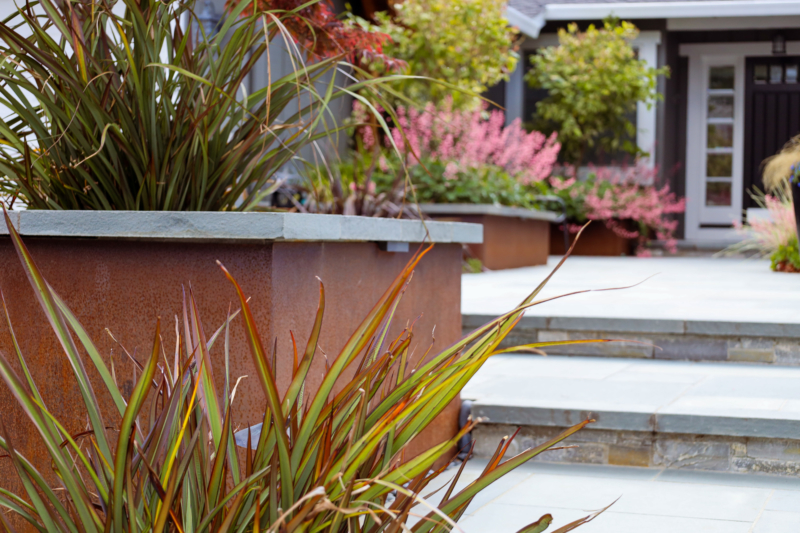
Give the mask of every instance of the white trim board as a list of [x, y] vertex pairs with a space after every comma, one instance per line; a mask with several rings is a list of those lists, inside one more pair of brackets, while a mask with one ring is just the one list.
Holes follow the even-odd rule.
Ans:
[[546, 20], [600, 20], [610, 15], [626, 19], [687, 18], [718, 17], [755, 17], [800, 15], [800, 3], [795, 0], [769, 0], [753, 1], [731, 0], [712, 0], [708, 1], [630, 2], [558, 4], [547, 4], [544, 11]]
[[702, 18], [667, 18], [667, 31], [704, 31], [750, 29], [787, 29], [800, 27], [800, 15], [789, 15], [785, 16], [765, 17], [724, 17]]

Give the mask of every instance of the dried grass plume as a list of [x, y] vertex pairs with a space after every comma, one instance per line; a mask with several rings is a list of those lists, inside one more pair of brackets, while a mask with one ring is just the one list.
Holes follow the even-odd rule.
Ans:
[[783, 185], [787, 183], [793, 172], [793, 167], [800, 163], [800, 134], [789, 140], [778, 154], [764, 160], [762, 164], [763, 168], [763, 182], [766, 188], [771, 191], [779, 189]]

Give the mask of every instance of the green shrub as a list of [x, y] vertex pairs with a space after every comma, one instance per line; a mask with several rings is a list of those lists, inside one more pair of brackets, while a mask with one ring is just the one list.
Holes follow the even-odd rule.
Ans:
[[[222, 267], [238, 296], [241, 307], [214, 335], [206, 339], [191, 292], [183, 308], [185, 335], [179, 337], [174, 354], [167, 356], [156, 324], [153, 347], [129, 398], [125, 399], [96, 346], [65, 303], [46, 282], [6, 214], [7, 228], [39, 302], [62, 346], [80, 388], [89, 426], [81, 435], [70, 435], [47, 409], [39, 392], [10, 328], [23, 378], [15, 371], [4, 355], [0, 354], [0, 376], [38, 433], [51, 461], [52, 472], [40, 472], [16, 447], [1, 423], [0, 443], [25, 487], [25, 495], [0, 490], [0, 504], [34, 529], [43, 532], [260, 532], [399, 532], [412, 512], [427, 515], [412, 528], [417, 533], [448, 531], [480, 490], [590, 423], [586, 420], [545, 443], [504, 461], [511, 439], [504, 438], [482, 475], [459, 492], [453, 491], [458, 475], [434, 511], [420, 504], [419, 494], [442, 470], [430, 472], [433, 465], [450, 454], [458, 439], [475, 425], [474, 420], [451, 439], [408, 459], [404, 453], [407, 445], [439, 415], [491, 355], [515, 350], [548, 346], [548, 342], [507, 349], [497, 348], [538, 296], [548, 278], [517, 307], [412, 368], [408, 363], [412, 332], [407, 328], [396, 338], [387, 337], [395, 309], [415, 267], [429, 248], [416, 253], [355, 331], [339, 354], [329, 354], [327, 370], [317, 391], [305, 391], [306, 377], [316, 352], [325, 308], [325, 292], [321, 283], [319, 306], [306, 347], [295, 353], [291, 384], [281, 397], [275, 381], [275, 355], [260, 336], [245, 295], [230, 273]], [[260, 436], [246, 448], [244, 461], [239, 460], [233, 436], [230, 376], [226, 375], [222, 400], [212, 378], [210, 351], [221, 338], [227, 339], [233, 319], [243, 321], [257, 375], [267, 398]], [[102, 413], [84, 366], [84, 351], [116, 406], [116, 413]], [[523, 531], [543, 531], [553, 518], [547, 514]], [[557, 531], [565, 532], [580, 524], [580, 520]], [[228, 342], [224, 342], [225, 359], [229, 359]], [[121, 420], [118, 426], [110, 426], [108, 420]]]
[[657, 91], [657, 77], [669, 73], [667, 66], [660, 69], [649, 68], [644, 60], [638, 59], [630, 43], [639, 33], [632, 23], [606, 20], [600, 30], [591, 24], [585, 32], [580, 32], [574, 23], [559, 31], [559, 45], [540, 49], [531, 58], [532, 67], [525, 78], [531, 87], [548, 90], [548, 97], [537, 103], [535, 126], [543, 131], [557, 131], [562, 148], [562, 159], [573, 164], [584, 164], [587, 149], [598, 145], [608, 153], [614, 153], [621, 149], [632, 154], [638, 154], [638, 148], [628, 139], [635, 138], [636, 127], [627, 117], [636, 109], [637, 101], [647, 102], [648, 106], [662, 97]]
[[[510, 25], [504, 14], [505, 0], [406, 0], [395, 5], [396, 16], [392, 17], [385, 13], [378, 13], [380, 30], [392, 37], [385, 45], [387, 55], [407, 62], [406, 74], [420, 76], [447, 83], [436, 83], [429, 80], [406, 78], [395, 85], [404, 97], [401, 102], [440, 102], [450, 96], [458, 108], [475, 108], [481, 101], [475, 96], [504, 79], [515, 69], [518, 59], [515, 44], [518, 31]], [[381, 64], [374, 64], [373, 68], [381, 71]]]
[[[520, 207], [535, 208], [539, 205], [534, 195], [546, 189], [538, 181], [525, 186], [500, 166], [488, 165], [461, 170], [449, 178], [446, 169], [448, 162], [435, 159], [423, 158], [423, 165], [414, 165], [408, 169], [411, 181], [415, 187], [417, 200], [421, 203], [450, 203], [495, 204]], [[377, 171], [372, 175], [378, 191], [390, 190], [394, 186], [395, 178], [400, 170], [400, 162], [396, 160], [389, 163], [388, 171]], [[409, 201], [414, 199], [409, 194]], [[397, 171], [392, 166], [398, 166]]]

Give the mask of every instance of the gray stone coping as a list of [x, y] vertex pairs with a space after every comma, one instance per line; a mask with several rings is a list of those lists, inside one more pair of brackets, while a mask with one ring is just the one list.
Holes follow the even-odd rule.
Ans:
[[[613, 318], [587, 317], [539, 317], [534, 316], [522, 318], [517, 328], [542, 329], [565, 331], [585, 331], [627, 333], [649, 333], [712, 336], [731, 336], [781, 338], [800, 338], [800, 324], [794, 323], [746, 322], [720, 321], [705, 321], [661, 319]], [[473, 315], [462, 315], [462, 326], [466, 329], [474, 329], [496, 318], [496, 316], [471, 314]]]
[[[479, 224], [405, 220], [351, 216], [290, 213], [184, 212], [128, 211], [31, 211], [11, 211], [12, 222], [21, 235], [31, 237], [69, 237], [123, 239], [191, 240], [211, 241], [230, 240], [255, 241], [388, 242], [481, 243], [483, 239], [483, 227]], [[4, 222], [0, 226], [0, 235], [7, 235], [8, 231]], [[426, 238], [426, 226], [431, 238]]]
[[432, 204], [420, 204], [420, 210], [424, 213], [430, 215], [486, 215], [548, 221], [549, 222], [555, 222], [559, 217], [558, 213], [522, 208], [491, 204], [468, 204], [464, 203], [450, 204]]
[[553, 407], [519, 406], [488, 400], [490, 401], [475, 401], [472, 406], [472, 418], [483, 418], [486, 424], [506, 424], [520, 426], [532, 426], [569, 427], [587, 419], [595, 419], [589, 428], [619, 431], [642, 431], [669, 434], [685, 434], [786, 439], [798, 439], [800, 435], [800, 419], [793, 417], [778, 418], [766, 416], [761, 418], [725, 416], [695, 415], [685, 413], [587, 410]]

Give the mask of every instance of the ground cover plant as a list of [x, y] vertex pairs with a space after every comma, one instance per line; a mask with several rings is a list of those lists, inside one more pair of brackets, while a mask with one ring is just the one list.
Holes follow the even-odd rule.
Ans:
[[[143, 0], [67, 2], [31, 0], [0, 23], [0, 105], [11, 112], [0, 120], [0, 194], [35, 209], [176, 210], [252, 210], [275, 187], [275, 173], [299, 154], [302, 149], [337, 131], [329, 110], [332, 102], [354, 91], [369, 93], [379, 83], [354, 62], [368, 52], [379, 56], [382, 37], [342, 26], [319, 1], [257, 7], [248, 1], [231, 2], [217, 32], [207, 36], [191, 8], [192, 3]], [[295, 68], [290, 74], [271, 77], [266, 86], [248, 94], [246, 81], [258, 62], [268, 55], [271, 48], [283, 46]], [[342, 83], [345, 69], [352, 84]]]
[[[192, 290], [184, 300], [183, 322], [173, 354], [161, 342], [160, 325], [156, 323], [152, 349], [140, 366], [136, 382], [128, 396], [117, 385], [116, 376], [67, 305], [48, 284], [6, 214], [6, 225], [26, 274], [79, 385], [88, 428], [72, 435], [48, 410], [41, 393], [43, 384], [33, 381], [5, 310], [21, 373], [16, 373], [5, 354], [0, 354], [0, 376], [37, 432], [50, 460], [48, 472], [36, 469], [0, 423], [0, 446], [21, 480], [26, 493], [17, 495], [0, 488], [0, 504], [32, 530], [44, 532], [190, 532], [436, 532], [450, 530], [477, 493], [497, 479], [586, 426], [588, 419], [548, 442], [508, 459], [504, 456], [514, 436], [502, 440], [481, 477], [457, 492], [454, 488], [458, 477], [440, 493], [441, 504], [430, 506], [419, 494], [442, 470], [431, 471], [436, 462], [451, 457], [454, 444], [476, 424], [472, 420], [458, 435], [411, 458], [404, 455], [407, 444], [435, 419], [488, 358], [494, 354], [564, 343], [543, 343], [501, 350], [499, 346], [528, 307], [544, 301], [536, 298], [549, 277], [517, 307], [411, 369], [408, 352], [413, 333], [408, 327], [396, 338], [387, 336], [396, 306], [427, 248], [416, 253], [337, 355], [327, 354], [328, 367], [318, 391], [304, 390], [305, 379], [315, 353], [325, 311], [325, 288], [320, 284], [319, 306], [306, 347], [294, 348], [291, 384], [282, 392], [275, 383], [276, 356], [260, 336], [246, 297], [230, 272], [220, 265], [238, 297], [240, 307], [212, 336], [206, 337]], [[232, 426], [234, 409], [232, 377], [226, 374], [223, 395], [215, 388], [210, 352], [222, 342], [226, 361], [231, 357], [227, 341], [231, 327], [244, 328], [259, 381], [267, 398], [260, 435], [237, 453]], [[89, 364], [97, 373], [117, 409], [112, 413], [102, 413], [85, 367]], [[548, 513], [520, 531], [528, 533], [545, 531], [553, 519]], [[593, 518], [595, 513], [557, 530], [564, 533]], [[348, 368], [355, 371], [335, 393], [334, 386]], [[0, 512], [0, 521], [11, 531], [8, 514]], [[414, 525], [405, 525], [411, 515], [423, 515]]]

